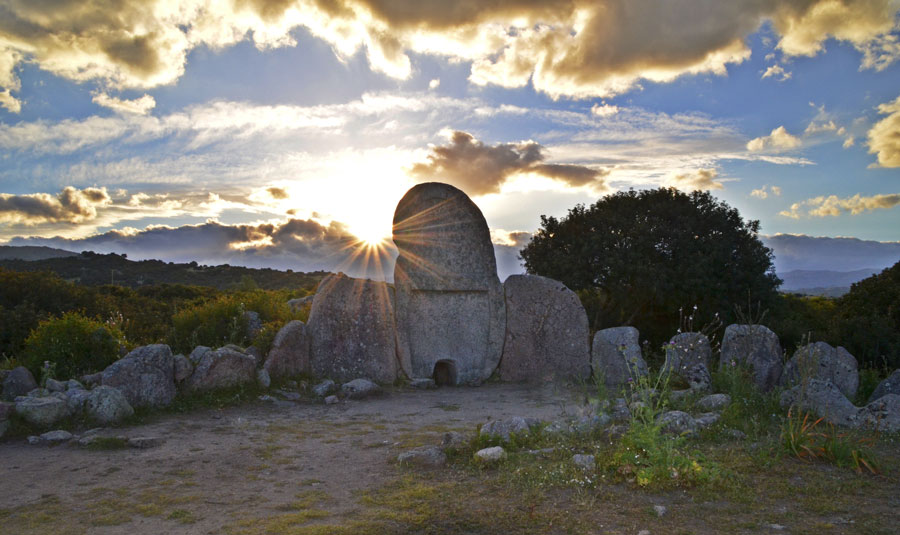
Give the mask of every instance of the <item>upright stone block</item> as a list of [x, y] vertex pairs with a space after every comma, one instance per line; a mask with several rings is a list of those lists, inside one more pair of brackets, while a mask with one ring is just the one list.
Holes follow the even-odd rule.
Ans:
[[595, 375], [602, 378], [610, 392], [617, 392], [630, 381], [636, 381], [642, 376], [648, 375], [648, 368], [643, 358], [639, 342], [639, 333], [636, 328], [629, 326], [624, 326], [604, 329], [596, 332], [592, 342], [592, 367]]
[[504, 283], [507, 312], [506, 336], [500, 367], [500, 378], [505, 381], [532, 381], [588, 379], [591, 373], [590, 362], [590, 335], [587, 315], [577, 295], [559, 281], [535, 275], [511, 275]]
[[727, 327], [723, 336], [720, 357], [720, 369], [740, 364], [748, 365], [752, 369], [754, 382], [761, 391], [770, 391], [778, 385], [783, 371], [782, 350], [777, 335], [766, 327], [762, 325], [732, 324]]
[[398, 376], [398, 364], [394, 330], [393, 293], [388, 283], [351, 278], [339, 273], [325, 278], [320, 283], [311, 308], [307, 330], [309, 337], [309, 366], [314, 376], [345, 382], [360, 378], [366, 378], [381, 383], [392, 383]]
[[438, 382], [456, 384], [477, 384], [491, 376], [500, 361], [505, 337], [506, 313], [503, 290], [496, 271], [496, 262], [487, 224], [480, 210], [463, 192], [447, 184], [425, 182], [410, 189], [398, 204], [394, 217], [393, 239], [399, 252], [395, 267], [397, 349], [402, 370], [412, 379], [434, 377]]

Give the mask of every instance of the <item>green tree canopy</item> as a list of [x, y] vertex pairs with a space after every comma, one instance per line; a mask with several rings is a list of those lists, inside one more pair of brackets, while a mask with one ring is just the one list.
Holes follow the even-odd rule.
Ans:
[[723, 320], [730, 320], [735, 305], [761, 302], [765, 307], [775, 298], [779, 280], [774, 273], [771, 251], [758, 240], [759, 221], [743, 221], [738, 211], [705, 192], [684, 193], [670, 187], [650, 190], [619, 192], [602, 198], [589, 207], [577, 205], [562, 219], [542, 215], [540, 229], [520, 253], [527, 271], [559, 280], [578, 292], [586, 306], [594, 329], [633, 324], [655, 345], [666, 340], [680, 327], [679, 309], [684, 308], [684, 318], [692, 316], [695, 329], [712, 319], [715, 313], [723, 314]]
[[837, 300], [830, 338], [831, 343], [843, 345], [857, 358], [861, 365], [872, 367], [882, 367], [892, 370], [900, 366], [900, 261], [893, 266], [875, 275], [853, 284], [849, 292]]

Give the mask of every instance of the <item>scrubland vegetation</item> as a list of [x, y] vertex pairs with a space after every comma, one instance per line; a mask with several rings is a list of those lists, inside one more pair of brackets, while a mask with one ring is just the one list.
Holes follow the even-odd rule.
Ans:
[[[254, 344], [265, 353], [278, 329], [292, 319], [305, 320], [309, 309], [293, 312], [287, 304], [288, 299], [305, 296], [314, 291], [316, 282], [294, 289], [266, 290], [258, 288], [249, 276], [226, 291], [210, 287], [172, 284], [150, 285], [132, 288], [115, 285], [91, 286], [68, 282], [50, 272], [17, 272], [0, 268], [0, 368], [11, 368], [19, 364], [27, 366], [36, 377], [40, 377], [44, 360], [53, 363], [57, 377], [66, 378], [99, 371], [133, 347], [155, 343], [168, 343], [174, 351], [188, 353], [197, 345], [216, 347], [231, 343], [243, 346]], [[249, 333], [247, 311], [259, 313], [261, 328], [258, 333]]]

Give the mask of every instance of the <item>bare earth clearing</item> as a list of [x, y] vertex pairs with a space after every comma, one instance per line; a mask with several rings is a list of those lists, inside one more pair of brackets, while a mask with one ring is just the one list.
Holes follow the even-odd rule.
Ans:
[[[163, 437], [164, 444], [149, 449], [90, 450], [67, 446], [30, 446], [20, 439], [0, 443], [0, 533], [87, 533], [110, 534], [205, 533], [610, 533], [635, 534], [645, 529], [653, 533], [896, 533], [900, 522], [900, 499], [896, 441], [879, 445], [884, 460], [881, 475], [860, 475], [846, 469], [755, 454], [752, 445], [735, 442], [697, 447], [737, 473], [734, 489], [696, 489], [651, 493], [626, 483], [602, 482], [593, 489], [547, 485], [517, 477], [517, 455], [498, 468], [478, 469], [458, 460], [446, 468], [426, 470], [397, 466], [396, 455], [415, 446], [439, 444], [444, 432], [455, 430], [473, 434], [477, 425], [495, 417], [525, 416], [551, 420], [578, 411], [580, 390], [493, 384], [476, 388], [443, 388], [429, 391], [391, 390], [383, 397], [328, 406], [310, 401], [249, 404], [225, 409], [156, 416], [149, 425], [103, 430], [104, 435]], [[546, 457], [546, 471], [556, 470], [574, 451]], [[541, 456], [521, 454], [524, 463], [538, 468]], [[663, 518], [654, 513], [653, 504], [668, 507]]]

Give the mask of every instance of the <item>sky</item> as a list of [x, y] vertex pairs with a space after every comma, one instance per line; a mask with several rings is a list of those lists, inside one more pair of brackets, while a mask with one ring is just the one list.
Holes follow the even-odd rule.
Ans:
[[664, 187], [707, 190], [761, 225], [761, 237], [774, 251], [777, 270], [886, 268], [900, 258], [900, 0], [632, 0], [566, 1], [504, 0], [451, 2], [430, 0], [5, 0], [0, 3], [0, 244], [53, 246], [75, 251], [118, 252], [141, 258], [286, 269], [355, 271], [374, 255], [381, 266], [391, 263], [391, 221], [397, 201], [416, 183], [441, 180], [461, 188], [479, 205], [491, 230], [501, 276], [521, 270], [516, 254], [540, 224], [540, 215], [564, 216], [570, 208], [620, 190]]

